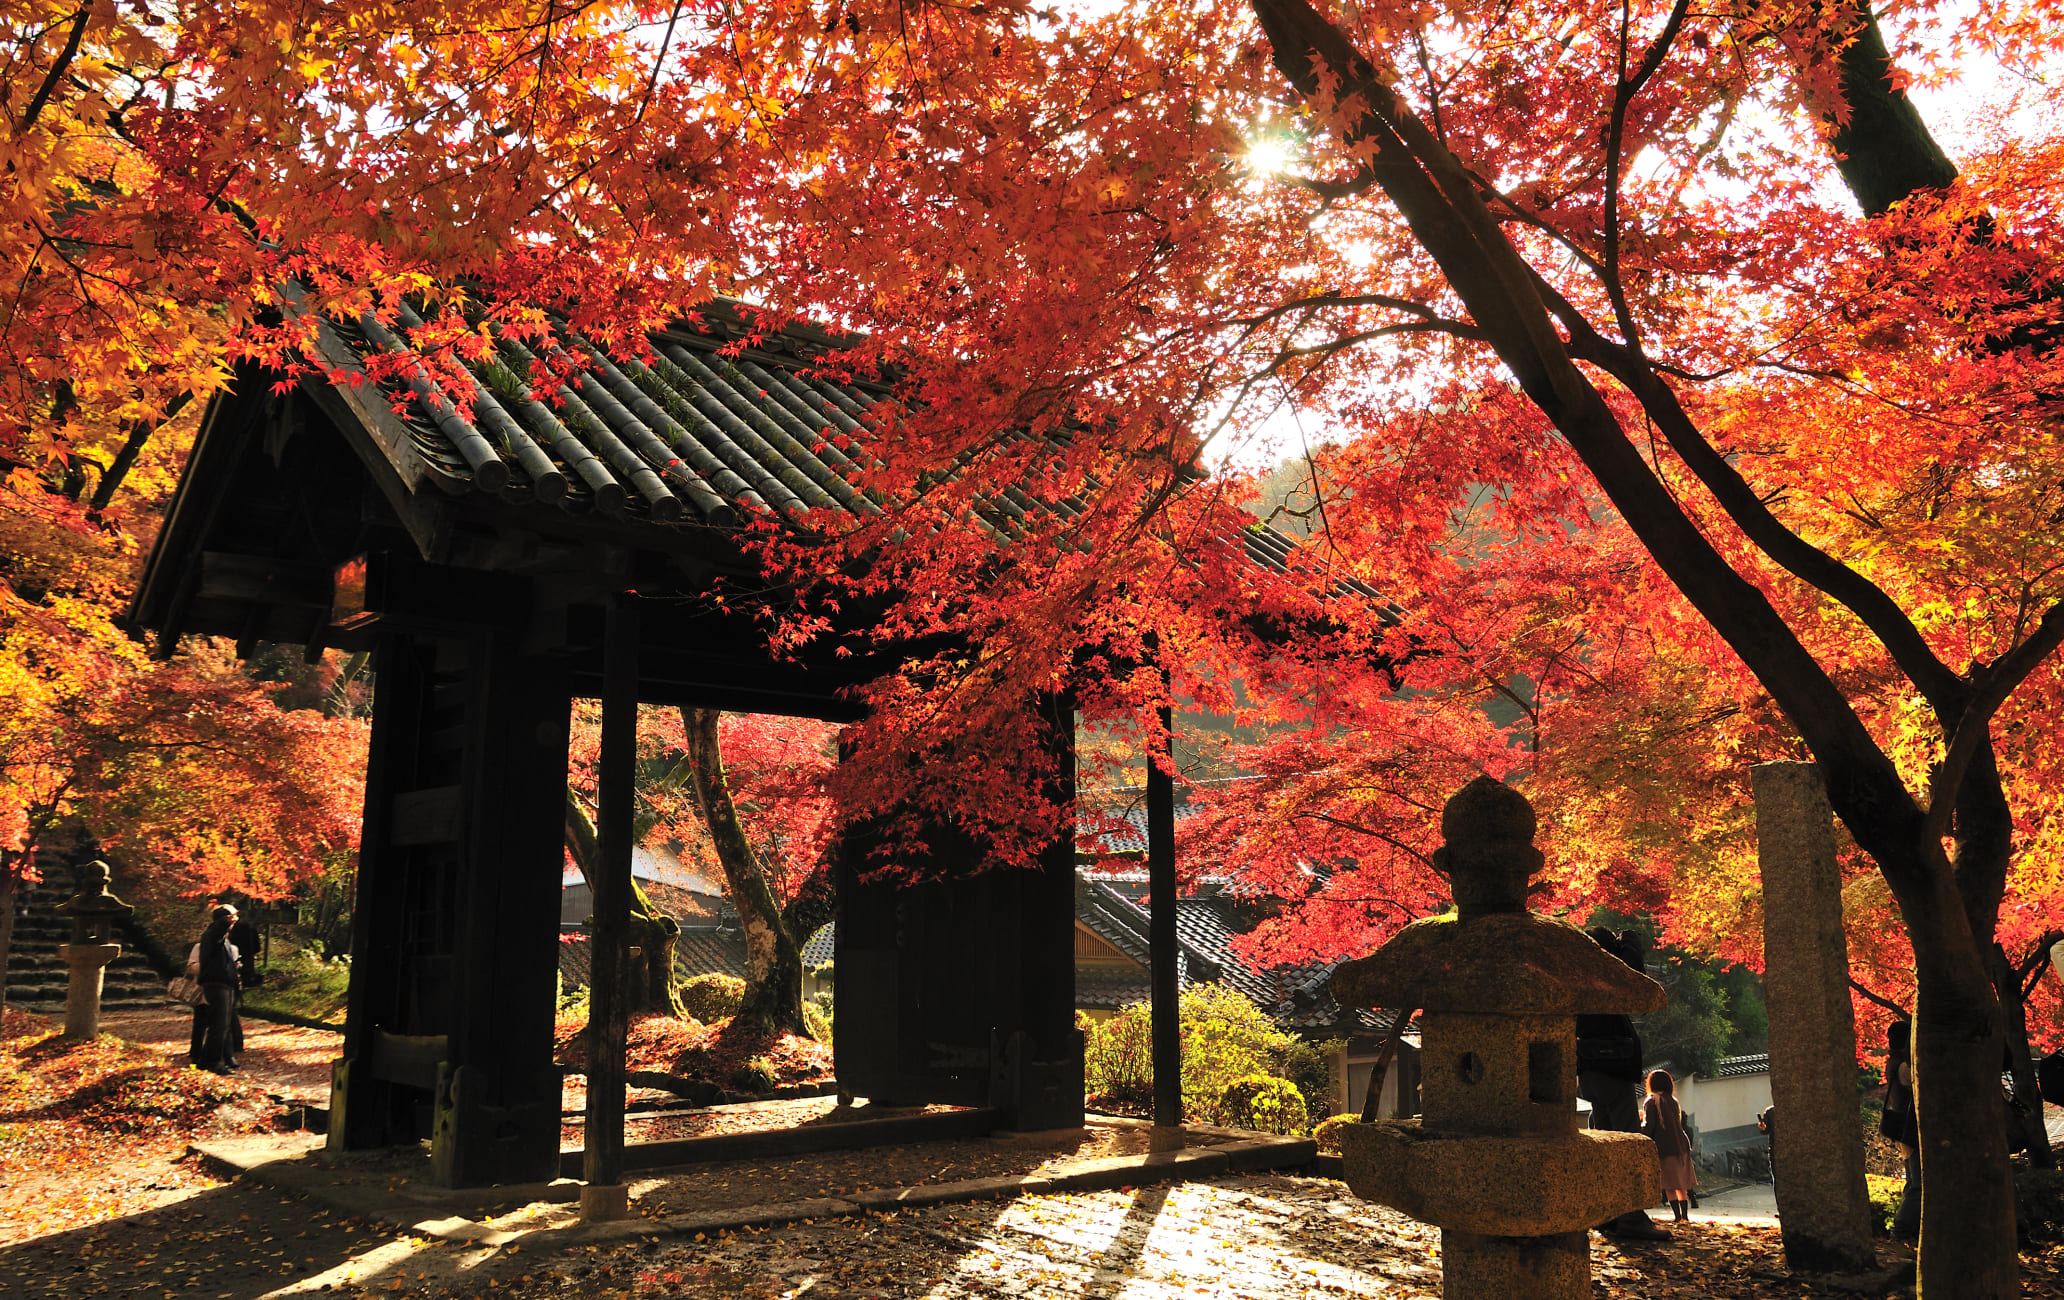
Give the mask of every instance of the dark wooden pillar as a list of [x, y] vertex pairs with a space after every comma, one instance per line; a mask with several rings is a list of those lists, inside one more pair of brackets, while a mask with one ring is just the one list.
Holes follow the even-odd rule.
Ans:
[[[928, 834], [926, 860], [901, 864], [917, 879], [861, 881], [871, 845], [863, 834], [851, 834], [840, 853], [840, 906], [836, 932], [834, 1057], [841, 1088], [874, 1101], [997, 1106], [1009, 1127], [1025, 1130], [1077, 1126], [1082, 1116], [1082, 1039], [1073, 1022], [1073, 835], [1065, 832], [1043, 850], [1038, 869], [982, 870], [985, 847], [948, 826]], [[1051, 715], [1058, 794], [1073, 793], [1073, 712], [1064, 701], [1045, 700], [1038, 707]]]
[[521, 655], [514, 633], [498, 631], [477, 634], [470, 647], [460, 808], [447, 1044], [436, 1081], [432, 1150], [434, 1177], [445, 1186], [463, 1187], [552, 1180], [558, 1173], [562, 1086], [553, 1048], [570, 692], [564, 660]]
[[[557, 657], [525, 655], [509, 629], [450, 627], [433, 631], [394, 631], [383, 637], [375, 656], [375, 712], [353, 923], [353, 963], [343, 1055], [333, 1071], [331, 1147], [368, 1148], [430, 1139], [434, 1179], [448, 1187], [549, 1180], [557, 1167], [561, 1083], [551, 1055], [569, 698], [566, 667]], [[508, 592], [520, 616], [522, 591]]]
[[1148, 849], [1152, 1059], [1154, 1083], [1154, 1122], [1157, 1127], [1174, 1127], [1182, 1124], [1181, 1061], [1178, 966], [1179, 956], [1175, 863], [1173, 777], [1159, 759], [1173, 765], [1172, 709], [1164, 704], [1157, 713], [1162, 735], [1149, 759], [1146, 777], [1146, 812]]
[[623, 1167], [627, 1009], [623, 977], [629, 931], [637, 725], [639, 619], [634, 596], [620, 595], [609, 606], [604, 645], [602, 716], [598, 778], [600, 872], [596, 880], [587, 1061], [587, 1093], [581, 1217], [591, 1220], [623, 1217], [628, 1209]]
[[377, 1034], [395, 1032], [401, 1017], [408, 851], [392, 843], [392, 816], [395, 792], [415, 789], [429, 665], [423, 661], [435, 651], [406, 636], [390, 635], [381, 639], [373, 654], [374, 703], [351, 933], [352, 968], [347, 994], [344, 1048], [333, 1069], [328, 1146], [332, 1151], [385, 1146], [412, 1137], [409, 1097], [390, 1083], [372, 1078], [372, 1046]]

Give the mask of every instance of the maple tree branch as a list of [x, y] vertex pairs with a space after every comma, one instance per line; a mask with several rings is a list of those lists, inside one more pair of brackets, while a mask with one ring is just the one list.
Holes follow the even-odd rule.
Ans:
[[2019, 992], [2019, 1000], [2025, 1003], [2039, 983], [2043, 971], [2050, 963], [2050, 950], [2057, 944], [2064, 941], [2064, 931], [2052, 930], [2045, 932], [2035, 941], [2027, 958], [2013, 967], [2014, 974], [2022, 982]]
[[652, 70], [630, 129], [634, 132], [642, 121], [648, 110], [670, 48], [683, 5], [683, 0], [677, 0], [672, 8], [664, 36], [654, 61]]
[[1299, 814], [1303, 817], [1374, 838], [1416, 859], [1428, 867], [1436, 870], [1430, 856], [1393, 836], [1380, 830], [1352, 820], [1340, 818], [1321, 812], [1314, 811]]
[[88, 506], [89, 512], [97, 514], [106, 510], [148, 441], [157, 428], [178, 415], [192, 400], [192, 392], [182, 392], [168, 403], [163, 421], [142, 420], [135, 422], [114, 460], [102, 475]]
[[15, 131], [17, 139], [31, 129], [78, 52], [89, 21], [91, 8], [90, 4], [81, 7], [77, 13], [66, 43], [46, 77], [30, 100]]
[[1957, 719], [1948, 748], [1930, 778], [1930, 802], [1924, 827], [1931, 844], [1949, 834], [1951, 813], [1964, 778], [1982, 743], [1989, 739], [1991, 719], [2012, 692], [2064, 639], [2064, 600], [2048, 609], [2031, 635], [1990, 666], [1975, 673], [1974, 689]]
[[1676, 0], [1664, 26], [1630, 77], [1626, 70], [1628, 7], [1623, 0], [1618, 38], [1619, 78], [1607, 131], [1605, 206], [1603, 229], [1603, 281], [1623, 338], [1630, 347], [1640, 348], [1640, 338], [1620, 275], [1620, 246], [1619, 211], [1624, 133], [1627, 113], [1635, 97], [1659, 69], [1689, 12], [1689, 0]]
[[1906, 1009], [1871, 990], [1851, 976], [1848, 981], [1850, 988], [1870, 1002], [1902, 1018], [1908, 1015]]
[[1463, 329], [1471, 329], [1462, 322], [1451, 321], [1441, 316], [1429, 305], [1414, 300], [1376, 293], [1359, 294], [1318, 294], [1281, 303], [1251, 316], [1230, 318], [1223, 323], [1230, 325], [1257, 326], [1295, 312], [1314, 308], [1375, 306], [1384, 307], [1412, 315], [1423, 321]]
[[1839, 53], [1840, 89], [1844, 112], [1831, 115], [1834, 127], [1830, 140], [1838, 172], [1866, 215], [1879, 216], [1900, 201], [1923, 190], [1945, 188], [1957, 179], [1957, 170], [1934, 139], [1897, 78], [1875, 14], [1868, 0], [1848, 0], [1846, 7], [1853, 22], [1849, 40]]
[[1790, 573], [1844, 605], [1866, 624], [1926, 698], [1945, 727], [1953, 728], [1967, 690], [1965, 682], [1936, 655], [1900, 605], [1875, 583], [1791, 531], [1695, 425], [1669, 385], [1628, 348], [1614, 345], [1576, 318], [1564, 317], [1573, 356], [1594, 363], [1625, 385], [1662, 431], [1666, 441], [1748, 538]]

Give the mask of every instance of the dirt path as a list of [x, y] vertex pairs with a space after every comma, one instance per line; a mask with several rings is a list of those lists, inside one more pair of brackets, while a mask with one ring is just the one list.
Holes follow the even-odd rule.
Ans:
[[[337, 1057], [342, 1041], [341, 1031], [301, 1028], [248, 1017], [242, 1019], [245, 1039], [241, 1076], [287, 1101], [327, 1105], [330, 1087], [331, 1062]], [[102, 1030], [134, 1043], [184, 1060], [190, 1045], [192, 1014], [170, 1006], [160, 1009], [114, 1011], [103, 1016]]]

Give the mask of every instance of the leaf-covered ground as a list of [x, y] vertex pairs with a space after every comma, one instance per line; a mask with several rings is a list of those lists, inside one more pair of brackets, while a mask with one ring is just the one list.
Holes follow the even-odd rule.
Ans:
[[66, 1042], [51, 1019], [7, 1009], [0, 1023], [0, 1244], [158, 1207], [221, 1182], [183, 1157], [193, 1139], [272, 1130], [281, 1110], [261, 1084], [192, 1070], [176, 1057], [104, 1035], [89, 1042]]
[[[656, 1015], [644, 1015], [631, 1019], [626, 1038], [627, 1069], [635, 1071], [652, 1071], [705, 1081], [729, 1090], [742, 1091], [738, 1072], [748, 1061], [763, 1057], [771, 1067], [776, 1087], [827, 1084], [833, 1081], [831, 1047], [814, 1039], [795, 1035], [773, 1036], [753, 1032], [727, 1019], [707, 1023]], [[579, 1070], [585, 1065], [584, 1015], [562, 1016], [556, 1026], [556, 1060], [568, 1069]]]
[[[246, 1048], [241, 1061], [241, 1078], [287, 1100], [328, 1105], [332, 1066], [341, 1051], [342, 1032], [276, 1023], [246, 1015], [243, 1020]], [[191, 1017], [183, 1008], [124, 1009], [103, 1016], [102, 1029], [139, 1046], [176, 1059], [184, 1056], [190, 1043]]]
[[[1352, 1198], [1338, 1182], [1262, 1175], [1189, 1184], [950, 1206], [693, 1238], [668, 1237], [539, 1255], [518, 1245], [496, 1251], [385, 1231], [261, 1189], [237, 1185], [216, 1189], [179, 1205], [20, 1247], [0, 1248], [0, 1276], [25, 1300], [80, 1296], [263, 1300], [323, 1296], [553, 1300], [563, 1297], [714, 1297], [759, 1300], [948, 1300], [953, 1297], [1124, 1300], [1310, 1300], [1316, 1296], [1432, 1300], [1440, 1294], [1438, 1232]], [[1593, 1236], [1596, 1300], [1745, 1300], [1839, 1294], [1784, 1272], [1775, 1230], [1694, 1222], [1668, 1243], [1624, 1249]], [[2064, 1254], [2024, 1254], [2026, 1296], [2064, 1295]]]

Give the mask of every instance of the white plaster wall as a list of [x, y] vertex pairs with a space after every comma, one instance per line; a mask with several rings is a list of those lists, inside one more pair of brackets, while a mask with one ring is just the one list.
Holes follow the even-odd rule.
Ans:
[[1745, 1127], [1753, 1128], [1761, 1111], [1771, 1104], [1770, 1076], [1764, 1072], [1721, 1079], [1706, 1079], [1692, 1074], [1678, 1079], [1676, 1085], [1680, 1103], [1702, 1134]]

